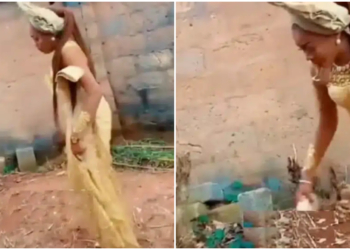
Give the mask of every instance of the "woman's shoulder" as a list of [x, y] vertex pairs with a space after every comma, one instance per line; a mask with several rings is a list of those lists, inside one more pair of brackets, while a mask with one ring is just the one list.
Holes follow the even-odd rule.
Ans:
[[68, 40], [64, 45], [62, 49], [62, 54], [63, 60], [72, 61], [72, 60], [76, 61], [77, 59], [80, 60], [86, 60], [86, 56], [81, 47], [73, 40]]
[[71, 40], [66, 41], [66, 42], [63, 47], [63, 48], [72, 47], [79, 47], [80, 49], [80, 47], [75, 41], [70, 39]]
[[73, 40], [69, 40], [63, 45], [62, 49], [62, 53], [69, 52], [75, 52], [73, 51], [83, 52], [83, 51], [77, 42]]

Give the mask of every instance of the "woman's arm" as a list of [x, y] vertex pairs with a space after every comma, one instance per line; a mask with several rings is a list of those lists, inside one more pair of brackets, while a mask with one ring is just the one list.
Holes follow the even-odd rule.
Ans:
[[311, 162], [312, 162], [311, 166], [304, 166], [308, 178], [311, 179], [316, 175], [316, 171], [323, 157], [333, 138], [337, 128], [338, 120], [337, 109], [336, 105], [330, 97], [328, 93], [327, 85], [321, 85], [318, 83], [314, 83], [315, 90], [319, 108], [320, 117], [314, 145], [314, 154], [307, 157], [312, 157]]
[[91, 121], [94, 121], [99, 104], [103, 95], [101, 87], [97, 82], [95, 78], [90, 70], [88, 66], [87, 58], [81, 49], [77, 46], [71, 46], [65, 47], [62, 51], [62, 56], [63, 62], [65, 66], [75, 66], [79, 67], [83, 69], [84, 73], [82, 77], [79, 82], [84, 89], [88, 97], [84, 100], [83, 107], [83, 111], [86, 111], [90, 116]]

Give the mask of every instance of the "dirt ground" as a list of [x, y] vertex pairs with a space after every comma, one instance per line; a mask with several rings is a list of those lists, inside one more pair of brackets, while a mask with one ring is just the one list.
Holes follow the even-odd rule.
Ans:
[[[338, 208], [331, 211], [308, 212], [285, 211], [280, 213], [287, 220], [284, 220], [284, 225], [278, 226], [279, 233], [284, 236], [279, 237], [280, 243], [277, 247], [292, 248], [349, 248], [350, 244], [350, 239], [349, 235], [350, 233], [349, 226], [350, 224], [349, 209], [339, 209], [340, 205]], [[285, 239], [290, 239], [289, 244], [282, 244], [286, 243]], [[346, 201], [348, 205], [350, 201]], [[276, 247], [276, 245], [275, 245], [271, 247]]]
[[[194, 170], [191, 176], [191, 183], [197, 183], [242, 177], [261, 179], [262, 174], [267, 171], [284, 176], [287, 157], [293, 155], [292, 143], [295, 145], [301, 163], [309, 143], [313, 142], [318, 116], [309, 71], [309, 66], [302, 53], [293, 44], [290, 27], [290, 18], [286, 12], [266, 3], [211, 3], [177, 3], [177, 17], [176, 41], [177, 65], [176, 101], [177, 117], [177, 151], [190, 151]], [[350, 135], [348, 131], [349, 116], [341, 109], [337, 134], [327, 154], [328, 158], [344, 165], [350, 161], [349, 147]]]
[[[56, 248], [71, 247], [77, 248], [94, 247], [96, 243], [84, 227], [80, 218], [81, 208], [75, 202], [76, 198], [73, 192], [69, 189], [68, 179], [64, 171], [55, 171], [44, 174], [9, 175], [0, 178], [0, 247], [34, 248], [41, 247]], [[173, 182], [174, 176], [173, 172], [161, 173], [138, 172], [132, 171], [124, 171], [117, 174], [123, 185], [123, 193], [131, 208], [136, 228], [138, 240], [142, 247], [153, 248], [172, 248], [174, 243], [174, 187]]]

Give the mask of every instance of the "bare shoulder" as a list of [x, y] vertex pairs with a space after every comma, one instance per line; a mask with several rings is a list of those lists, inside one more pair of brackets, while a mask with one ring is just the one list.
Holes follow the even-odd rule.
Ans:
[[62, 51], [62, 57], [63, 61], [66, 66], [74, 65], [79, 66], [84, 66], [87, 64], [87, 60], [86, 56], [78, 44], [74, 41], [67, 41], [65, 45], [63, 47], [61, 53]]

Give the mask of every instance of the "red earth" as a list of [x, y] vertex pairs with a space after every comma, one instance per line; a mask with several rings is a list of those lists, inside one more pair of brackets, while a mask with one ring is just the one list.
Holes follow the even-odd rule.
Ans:
[[[17, 174], [0, 177], [0, 248], [12, 247], [23, 248], [82, 248], [98, 246], [93, 236], [89, 234], [79, 217], [81, 210], [75, 202], [74, 192], [70, 190], [67, 177], [65, 171], [53, 171], [48, 173], [32, 174]], [[154, 248], [172, 248], [174, 243], [174, 172], [158, 173], [131, 171], [121, 171], [116, 173], [123, 184], [123, 192], [130, 208], [132, 208], [133, 219], [135, 224], [137, 237], [141, 247]]]

